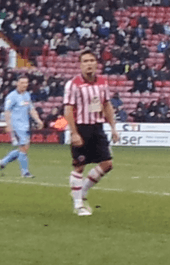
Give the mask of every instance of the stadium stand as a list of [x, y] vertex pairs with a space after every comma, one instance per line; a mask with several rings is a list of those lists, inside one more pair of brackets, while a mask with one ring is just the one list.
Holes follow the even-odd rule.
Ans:
[[[80, 73], [79, 64], [79, 55], [80, 49], [89, 46], [94, 50], [99, 61], [97, 74], [107, 74], [111, 97], [118, 91], [124, 104], [124, 108], [128, 114], [133, 112], [138, 102], [142, 101], [148, 106], [154, 100], [158, 101], [159, 97], [166, 97], [169, 105], [168, 99], [170, 95], [170, 44], [169, 40], [170, 30], [170, 7], [158, 6], [146, 6], [144, 1], [130, 1], [122, 6], [119, 6], [118, 1], [91, 1], [87, 0], [81, 1], [57, 1], [46, 0], [34, 1], [30, 0], [26, 1], [10, 0], [2, 3], [2, 13], [6, 15], [1, 25], [3, 34], [16, 45], [23, 57], [28, 59], [31, 63], [33, 67], [29, 67], [10, 69], [7, 68], [8, 54], [9, 50], [6, 50], [5, 60], [1, 58], [0, 67], [1, 91], [0, 93], [1, 103], [3, 103], [4, 97], [14, 88], [16, 76], [19, 72], [27, 72], [30, 79], [30, 92], [36, 107], [41, 106], [44, 111], [44, 118], [54, 106], [60, 106], [62, 103], [62, 99], [64, 83], [74, 75]], [[154, 85], [153, 92], [147, 88], [147, 79], [149, 75]], [[136, 83], [142, 87], [142, 82], [146, 89], [137, 91], [132, 90]], [[166, 48], [160, 51], [158, 50], [158, 46], [163, 39], [166, 43]], [[128, 120], [133, 121], [132, 116], [128, 115]], [[119, 63], [115, 66], [116, 60]], [[46, 84], [42, 85], [45, 80]]]

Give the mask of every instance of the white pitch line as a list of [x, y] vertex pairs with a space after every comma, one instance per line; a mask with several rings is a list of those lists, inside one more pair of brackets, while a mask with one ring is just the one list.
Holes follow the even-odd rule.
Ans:
[[[170, 193], [166, 192], [162, 192], [146, 191], [139, 190], [135, 191], [131, 191], [123, 189], [109, 188], [97, 187], [92, 188], [96, 190], [108, 191], [123, 192], [127, 192], [143, 194], [150, 195], [166, 196], [170, 196]], [[69, 185], [61, 184], [57, 184], [42, 182], [38, 182], [28, 181], [30, 182], [25, 181], [11, 180], [0, 179], [0, 182], [18, 184], [36, 185], [40, 186], [55, 187], [69, 187]]]

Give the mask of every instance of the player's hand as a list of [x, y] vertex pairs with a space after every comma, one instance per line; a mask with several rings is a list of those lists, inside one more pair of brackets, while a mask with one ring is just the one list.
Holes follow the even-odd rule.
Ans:
[[73, 146], [75, 146], [79, 147], [83, 146], [84, 142], [80, 135], [77, 133], [73, 133], [71, 136], [71, 142]]
[[6, 126], [5, 129], [6, 134], [7, 133], [11, 133], [12, 129], [10, 126]]
[[43, 123], [40, 119], [38, 122], [37, 120], [37, 127], [40, 131], [43, 127]]
[[118, 142], [120, 138], [119, 135], [115, 129], [112, 129], [112, 135], [113, 143], [114, 143]]

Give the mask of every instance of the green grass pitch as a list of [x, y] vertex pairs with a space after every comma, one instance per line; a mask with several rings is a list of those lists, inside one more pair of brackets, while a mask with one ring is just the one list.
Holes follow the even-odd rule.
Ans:
[[[72, 167], [69, 146], [51, 145], [32, 145], [29, 151], [30, 171], [36, 175], [36, 179], [21, 179], [17, 161], [9, 164], [0, 177], [0, 264], [5, 265], [159, 265], [169, 265], [170, 260], [170, 169], [169, 148], [114, 147], [114, 170], [106, 175], [102, 180], [89, 194], [89, 201], [94, 210], [93, 216], [79, 217], [72, 213], [72, 204], [69, 194], [68, 177]], [[11, 149], [10, 145], [0, 144], [0, 157], [4, 156]], [[85, 173], [91, 168], [88, 166]]]

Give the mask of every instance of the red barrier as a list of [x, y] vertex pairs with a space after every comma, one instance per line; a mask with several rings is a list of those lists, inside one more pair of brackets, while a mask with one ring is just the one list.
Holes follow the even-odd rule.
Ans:
[[[63, 143], [62, 137], [63, 133], [64, 132], [59, 132], [55, 130], [51, 129], [44, 129], [40, 131], [39, 130], [31, 131], [31, 143]], [[0, 129], [0, 143], [9, 143], [11, 142], [10, 137], [11, 136], [3, 131], [5, 130]]]

